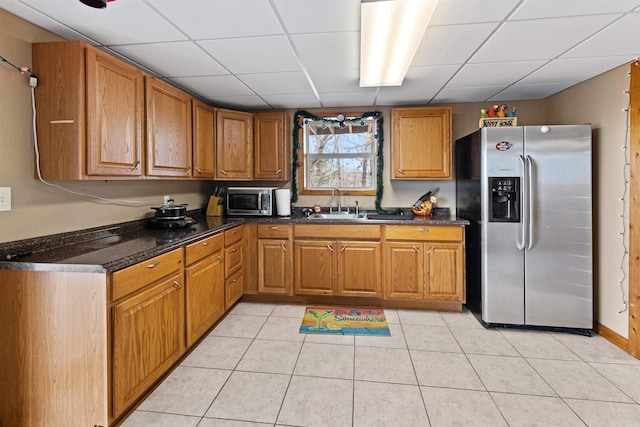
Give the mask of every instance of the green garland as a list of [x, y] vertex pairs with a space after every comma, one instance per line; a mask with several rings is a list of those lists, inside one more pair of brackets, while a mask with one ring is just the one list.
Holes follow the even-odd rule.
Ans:
[[[377, 139], [377, 182], [375, 208], [378, 213], [385, 214], [396, 214], [401, 212], [401, 209], [384, 210], [381, 206], [381, 201], [384, 189], [383, 182], [383, 171], [384, 167], [383, 146], [384, 141], [383, 134], [383, 116], [381, 112], [376, 111], [374, 112], [366, 112], [362, 116], [358, 117], [345, 118], [344, 123], [352, 123], [360, 121], [363, 119], [374, 119], [376, 122], [376, 133], [373, 137]], [[299, 110], [294, 114], [292, 138], [293, 143], [292, 152], [292, 171], [291, 194], [291, 203], [297, 202], [298, 198], [297, 170], [300, 165], [298, 155], [299, 149], [301, 146], [299, 140], [299, 129], [303, 127], [306, 123], [302, 122], [303, 119], [309, 119], [315, 121], [324, 121], [328, 123], [340, 123], [340, 121], [317, 116], [305, 110]]]

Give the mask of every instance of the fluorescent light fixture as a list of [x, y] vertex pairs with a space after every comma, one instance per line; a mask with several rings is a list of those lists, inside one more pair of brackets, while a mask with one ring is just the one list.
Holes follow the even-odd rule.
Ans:
[[360, 72], [360, 87], [395, 86], [401, 85], [415, 54], [437, 5], [437, 0], [361, 0], [361, 49]]

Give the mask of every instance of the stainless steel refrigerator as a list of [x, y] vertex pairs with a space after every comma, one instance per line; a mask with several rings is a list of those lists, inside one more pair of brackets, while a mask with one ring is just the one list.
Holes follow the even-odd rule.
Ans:
[[455, 142], [457, 215], [470, 221], [466, 236], [467, 288], [467, 305], [486, 326], [509, 325], [549, 328], [566, 328], [585, 333], [593, 327], [592, 172], [592, 142], [590, 125], [483, 128]]

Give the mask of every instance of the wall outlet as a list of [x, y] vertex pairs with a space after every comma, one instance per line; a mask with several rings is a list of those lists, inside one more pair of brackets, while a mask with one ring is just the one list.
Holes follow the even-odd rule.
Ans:
[[11, 209], [11, 187], [0, 187], [0, 211], [10, 211]]

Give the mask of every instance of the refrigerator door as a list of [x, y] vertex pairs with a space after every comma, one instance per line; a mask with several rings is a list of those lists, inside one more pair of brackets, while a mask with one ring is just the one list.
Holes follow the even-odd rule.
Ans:
[[[521, 159], [523, 155], [523, 127], [505, 127], [503, 128], [482, 128], [482, 159], [481, 173], [482, 223], [481, 239], [482, 245], [482, 321], [491, 324], [524, 324], [524, 278], [523, 225], [522, 216], [519, 222], [492, 221], [489, 206], [492, 196], [489, 186], [490, 180], [501, 177], [519, 178], [520, 194], [522, 195], [523, 184], [522, 165]], [[522, 198], [518, 206], [522, 211]]]
[[525, 157], [528, 163], [528, 173], [530, 177], [530, 227], [525, 258], [526, 325], [589, 329], [593, 327], [592, 242], [592, 176], [591, 127], [587, 125], [576, 126], [538, 126], [525, 128]]

